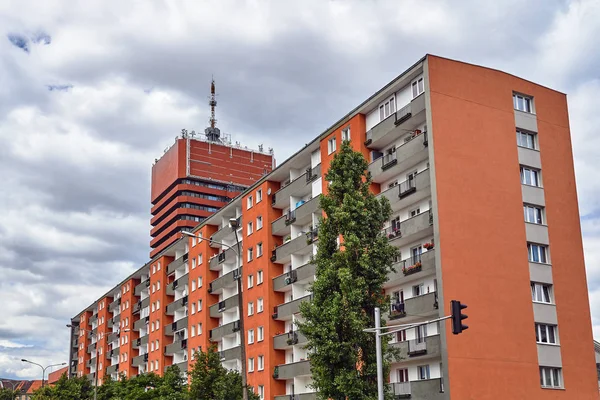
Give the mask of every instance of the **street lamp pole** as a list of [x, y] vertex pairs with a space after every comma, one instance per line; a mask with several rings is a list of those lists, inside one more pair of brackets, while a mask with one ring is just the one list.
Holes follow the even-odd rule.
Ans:
[[[243, 306], [244, 304], [242, 294], [243, 284], [241, 270], [241, 248], [237, 231], [239, 224], [237, 218], [231, 218], [229, 221], [232, 229], [235, 235], [236, 243], [236, 248], [221, 242], [213, 241], [213, 242], [232, 250], [236, 254], [237, 260], [236, 266], [238, 273], [237, 283], [238, 297], [239, 320], [240, 336], [241, 369], [242, 387], [243, 400], [248, 400], [246, 355], [245, 346], [245, 338]], [[182, 234], [204, 240], [211, 240], [187, 231], [182, 231]]]
[[43, 373], [42, 378], [42, 382], [41, 387], [45, 386], [44, 385], [46, 368], [47, 369], [51, 367], [66, 365], [66, 363], [64, 363], [52, 364], [45, 367], [40, 364], [24, 359], [21, 359], [22, 362], [24, 362], [39, 366], [42, 369]]
[[[98, 374], [99, 358], [98, 349], [96, 349], [96, 353], [94, 381], [94, 400], [97, 400], [97, 394], [98, 378]], [[98, 333], [94, 333], [94, 332], [80, 327], [79, 329], [84, 331], [91, 335], [97, 336], [98, 337]], [[70, 328], [74, 327], [70, 324], [65, 325], [69, 328]], [[97, 340], [96, 344], [97, 342], [98, 344], [98, 339]]]

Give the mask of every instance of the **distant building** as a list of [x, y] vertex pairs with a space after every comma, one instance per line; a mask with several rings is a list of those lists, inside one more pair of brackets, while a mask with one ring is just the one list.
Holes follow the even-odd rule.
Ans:
[[49, 373], [48, 376], [47, 383], [51, 385], [54, 385], [60, 378], [63, 374], [67, 374], [68, 376], [68, 365], [64, 367], [59, 369], [55, 371]]
[[8, 389], [17, 390], [19, 393], [16, 398], [16, 400], [27, 400], [31, 399], [34, 391], [40, 388], [42, 384], [42, 380], [24, 380], [4, 379], [0, 378], [0, 388], [4, 388]]
[[600, 343], [594, 340], [595, 356], [597, 373], [598, 377], [598, 381], [599, 391], [600, 389]]

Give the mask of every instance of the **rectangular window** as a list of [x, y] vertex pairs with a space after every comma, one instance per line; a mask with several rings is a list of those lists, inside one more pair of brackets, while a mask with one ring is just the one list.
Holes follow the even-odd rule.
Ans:
[[196, 333], [196, 329], [195, 325], [192, 325], [191, 328], [191, 337], [194, 337]]
[[330, 154], [336, 151], [336, 138], [334, 137], [328, 140], [328, 154]]
[[527, 185], [541, 187], [540, 175], [540, 171], [532, 168], [526, 167], [521, 166], [520, 170], [521, 174], [521, 183]]
[[538, 343], [551, 344], [557, 344], [557, 338], [556, 331], [557, 327], [554, 325], [539, 324], [535, 324], [536, 334], [536, 340]]
[[192, 269], [195, 269], [197, 265], [197, 261], [196, 258], [192, 258]]
[[517, 137], [517, 142], [518, 146], [527, 148], [535, 150], [537, 149], [536, 139], [536, 135], [533, 133], [526, 132], [518, 130], [516, 131]]
[[248, 316], [252, 316], [254, 313], [254, 304], [253, 302], [249, 302], [248, 305]]
[[196, 304], [194, 303], [192, 303], [192, 314], [195, 314], [196, 312]]
[[418, 377], [419, 380], [425, 380], [430, 379], [430, 370], [429, 365], [422, 365], [424, 366], [419, 366], [417, 367]]
[[202, 253], [198, 255], [198, 259], [197, 264], [200, 265], [203, 263], [203, 257]]
[[517, 110], [528, 113], [533, 113], [533, 99], [532, 97], [519, 94], [514, 93], [516, 94], [513, 94], [513, 99], [514, 109]]
[[202, 333], [202, 323], [199, 323], [197, 326], [197, 335], [201, 335]]
[[253, 259], [253, 249], [254, 248], [250, 247], [247, 252], [248, 252], [248, 262], [252, 261]]
[[258, 358], [258, 369], [259, 371], [264, 370], [264, 357], [263, 355], [259, 355]]
[[259, 385], [258, 388], [258, 393], [260, 400], [264, 400], [265, 395], [264, 392], [264, 385]]
[[254, 372], [254, 358], [248, 358], [248, 372]]
[[263, 247], [262, 243], [258, 243], [256, 247], [256, 257], [258, 257], [262, 256], [263, 252]]
[[192, 289], [191, 287], [192, 292], [196, 290], [196, 281], [194, 280], [192, 280]]
[[344, 129], [342, 131], [342, 141], [350, 141], [350, 127], [348, 127]]
[[423, 77], [421, 77], [414, 81], [413, 81], [411, 86], [412, 88], [412, 95], [413, 99], [415, 98], [424, 92], [424, 81]]
[[258, 203], [262, 201], [262, 189], [258, 189], [256, 192], [256, 203]]
[[258, 230], [262, 229], [263, 225], [263, 221], [262, 216], [258, 216], [256, 222], [256, 229]]
[[249, 276], [248, 274], [247, 281], [248, 279], [247, 285], [248, 283], [248, 289], [253, 287], [254, 285], [253, 275], [251, 273]]
[[543, 209], [540, 207], [528, 205], [525, 204], [523, 207], [524, 209], [524, 214], [525, 222], [537, 224], [543, 224]]
[[249, 223], [248, 221], [247, 228], [247, 235], [251, 235], [253, 232], [253, 223], [251, 220]]
[[253, 198], [252, 196], [248, 196], [247, 201], [247, 209], [248, 209], [252, 208], [253, 204]]
[[254, 331], [253, 329], [249, 329], [248, 332], [248, 344], [253, 344], [254, 342]]
[[422, 282], [421, 284], [415, 285], [412, 287], [413, 297], [420, 296], [424, 294], [424, 285]]
[[535, 302], [552, 303], [552, 286], [547, 284], [531, 282], [532, 300]]
[[264, 340], [264, 328], [263, 326], [259, 326], [257, 330], [257, 341], [259, 342]]
[[263, 298], [258, 298], [257, 301], [257, 313], [259, 313], [263, 312], [264, 308], [263, 303]]
[[547, 256], [547, 247], [544, 245], [529, 243], [527, 245], [528, 249], [529, 259], [530, 262], [544, 263], [548, 263]]
[[257, 272], [257, 285], [262, 284], [263, 282], [263, 272], [264, 271], [260, 270], [258, 271]]
[[542, 387], [558, 388], [562, 387], [562, 373], [561, 368], [544, 367], [540, 367], [540, 382]]
[[200, 288], [203, 286], [203, 281], [202, 277], [198, 277], [197, 280], [198, 284], [197, 282], [197, 287]]
[[202, 309], [202, 299], [200, 299], [199, 301], [198, 299], [197, 308], [197, 309], [199, 313]]

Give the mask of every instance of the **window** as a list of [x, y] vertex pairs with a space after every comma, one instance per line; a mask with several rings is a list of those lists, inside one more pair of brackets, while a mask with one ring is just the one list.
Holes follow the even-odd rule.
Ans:
[[258, 189], [256, 192], [256, 203], [258, 203], [262, 201], [262, 189]]
[[541, 207], [539, 207], [528, 205], [524, 205], [524, 214], [525, 222], [537, 224], [543, 224], [543, 212]]
[[[157, 264], [157, 271], [160, 271], [161, 269], [161, 265], [159, 261]], [[127, 290], [129, 291], [129, 283], [128, 286]]]
[[517, 137], [517, 142], [518, 146], [527, 148], [532, 149], [537, 149], [536, 140], [536, 135], [533, 133], [526, 132], [518, 130], [516, 131]]
[[330, 154], [336, 151], [336, 139], [337, 138], [333, 137], [332, 138], [328, 140], [328, 154]]
[[413, 297], [419, 296], [424, 294], [424, 285], [422, 282], [421, 284], [415, 285], [412, 287]]
[[253, 275], [251, 274], [247, 276], [248, 284], [247, 282], [248, 286], [248, 289], [253, 287], [254, 285]]
[[553, 325], [539, 324], [535, 324], [536, 334], [536, 340], [538, 343], [553, 344], [557, 344], [557, 338], [556, 331], [557, 327]]
[[258, 216], [256, 222], [256, 229], [258, 230], [262, 229], [263, 225], [263, 220], [262, 216]]
[[203, 279], [202, 277], [198, 277], [197, 280], [197, 287], [200, 288], [203, 286]]
[[253, 302], [249, 302], [248, 305], [248, 316], [250, 316], [254, 314], [254, 304]]
[[154, 351], [154, 342], [151, 342], [151, 346], [149, 347], [151, 347], [151, 351]]
[[156, 289], [156, 284], [153, 284], [152, 287], [152, 293], [155, 293]]
[[197, 326], [197, 335], [201, 335], [202, 333], [202, 323], [199, 323]]
[[262, 284], [263, 282], [263, 272], [264, 271], [260, 270], [258, 271], [257, 272], [257, 285]]
[[254, 248], [250, 247], [247, 252], [248, 254], [248, 262], [252, 261], [253, 259], [253, 249]]
[[258, 257], [262, 256], [263, 252], [263, 248], [262, 243], [258, 243], [256, 247], [256, 257]]
[[412, 89], [412, 97], [415, 98], [424, 92], [424, 81], [423, 77], [421, 77], [414, 81], [413, 82], [411, 87]]
[[197, 264], [200, 265], [203, 263], [203, 256], [202, 254], [203, 253], [199, 254], [197, 258], [198, 258]]
[[541, 187], [540, 176], [539, 170], [534, 169], [527, 167], [522, 166], [520, 170], [521, 174], [521, 183], [527, 185]]
[[423, 380], [430, 379], [430, 370], [429, 365], [425, 365], [423, 366], [419, 366], [417, 367], [418, 377], [419, 380]]
[[257, 313], [259, 313], [263, 312], [263, 298], [258, 298], [257, 301]]
[[561, 368], [540, 367], [540, 382], [542, 387], [550, 387], [557, 388], [561, 387]]
[[202, 309], [202, 299], [200, 299], [199, 301], [198, 299], [197, 308], [197, 309], [199, 313]]
[[257, 341], [259, 342], [264, 340], [264, 328], [263, 326], [259, 326], [257, 329]]
[[160, 300], [157, 300], [156, 305], [157, 303], [157, 312], [160, 308]]
[[192, 237], [192, 247], [195, 247], [197, 243], [197, 239], [194, 235], [194, 237]]
[[192, 325], [191, 328], [191, 337], [194, 337], [196, 333], [196, 329], [195, 325]]
[[[152, 274], [155, 274], [156, 272], [156, 266], [155, 264], [152, 268]], [[123, 288], [123, 293], [125, 293], [125, 288]]]
[[195, 269], [197, 265], [197, 261], [196, 258], [192, 258], [192, 269]]
[[264, 400], [264, 385], [259, 385], [258, 388], [258, 393], [260, 400]]
[[155, 312], [155, 303], [152, 303], [151, 306], [151, 312]]
[[254, 358], [248, 358], [248, 372], [254, 372]]
[[513, 94], [513, 99], [514, 109], [520, 111], [529, 113], [533, 113], [533, 98], [528, 96], [518, 94], [514, 93], [516, 94]]
[[350, 141], [350, 127], [348, 127], [344, 129], [342, 131], [342, 141]]
[[196, 304], [194, 303], [192, 303], [192, 314], [195, 314], [196, 312]]
[[194, 280], [192, 280], [192, 286], [191, 288], [192, 292], [196, 290], [196, 281]]
[[248, 221], [247, 228], [247, 235], [251, 235], [253, 232], [253, 223], [251, 220], [249, 223]]
[[247, 209], [248, 209], [252, 208], [253, 204], [253, 198], [252, 196], [248, 196], [247, 201]]
[[387, 118], [394, 113], [395, 113], [396, 109], [395, 101], [395, 97], [392, 97], [379, 106], [379, 109], [380, 121], [382, 121]]
[[264, 357], [263, 355], [259, 355], [258, 358], [258, 369], [259, 371], [264, 370]]
[[544, 284], [540, 283], [536, 283], [532, 282], [531, 284], [532, 300], [535, 302], [552, 303], [552, 294], [551, 285]]
[[547, 263], [547, 247], [543, 245], [528, 243], [529, 262]]
[[157, 281], [157, 291], [159, 291], [161, 286], [160, 281], [161, 280]]
[[254, 331], [253, 329], [249, 329], [248, 332], [248, 344], [253, 344], [254, 342]]

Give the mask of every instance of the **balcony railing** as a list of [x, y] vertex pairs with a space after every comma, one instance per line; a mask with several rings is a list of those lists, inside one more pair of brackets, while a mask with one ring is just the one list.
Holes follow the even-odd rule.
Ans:
[[397, 164], [397, 155], [395, 151], [393, 153], [389, 154], [390, 153], [386, 154], [382, 157], [382, 167], [381, 165], [382, 170], [385, 170]]

